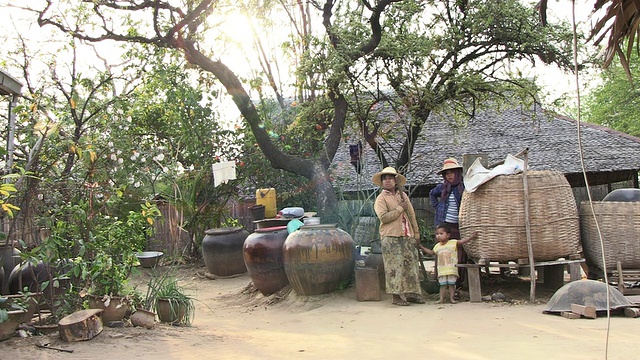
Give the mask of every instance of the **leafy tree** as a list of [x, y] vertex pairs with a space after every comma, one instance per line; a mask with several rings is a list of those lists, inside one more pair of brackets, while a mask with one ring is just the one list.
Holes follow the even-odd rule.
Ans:
[[[600, 74], [602, 85], [593, 89], [586, 98], [585, 105], [584, 115], [587, 122], [603, 125], [628, 134], [638, 137], [640, 136], [640, 122], [637, 115], [640, 110], [640, 90], [635, 82], [629, 82], [626, 71], [621, 64], [613, 64]], [[640, 72], [640, 65], [637, 61], [636, 56], [631, 56], [629, 64], [629, 74], [636, 77]]]
[[[394, 162], [402, 169], [409, 163], [415, 141], [424, 121], [437, 104], [463, 97], [472, 100], [472, 106], [482, 103], [482, 94], [501, 93], [512, 81], [505, 67], [510, 60], [519, 59], [535, 63], [535, 59], [566, 66], [567, 62], [569, 31], [553, 26], [542, 28], [534, 26], [533, 13], [514, 0], [497, 1], [432, 1], [390, 0], [347, 2], [327, 0], [322, 3], [311, 1], [304, 21], [321, 18], [325, 34], [297, 31], [302, 51], [297, 53], [298, 93], [305, 92], [310, 103], [301, 109], [294, 126], [310, 137], [317, 128], [322, 131], [322, 140], [307, 144], [312, 152], [302, 154], [278, 145], [270, 134], [269, 123], [250, 94], [251, 85], [269, 83], [273, 89], [273, 73], [266, 69], [259, 79], [243, 79], [218, 56], [226, 48], [219, 43], [206, 43], [204, 39], [215, 38], [218, 30], [216, 23], [235, 2], [205, 0], [139, 2], [134, 6], [114, 0], [87, 2], [64, 0], [47, 0], [45, 6], [38, 10], [38, 21], [41, 26], [51, 25], [79, 39], [90, 41], [114, 40], [147, 44], [179, 50], [189, 63], [213, 75], [224, 87], [243, 117], [261, 151], [273, 167], [305, 177], [314, 185], [319, 213], [326, 214], [335, 209], [337, 200], [331, 184], [328, 168], [338, 148], [345, 125], [351, 116], [360, 121], [362, 132], [371, 146], [378, 150], [379, 142], [375, 138], [385, 130], [376, 123], [370, 105], [379, 101], [383, 89], [392, 87], [413, 116], [406, 124], [405, 143]], [[250, 3], [243, 10], [267, 13], [279, 5], [274, 2]], [[281, 5], [287, 10], [292, 3], [281, 1]], [[280, 107], [286, 102], [276, 94]], [[514, 81], [522, 89], [527, 82]], [[268, 59], [259, 53], [254, 58], [262, 60]], [[384, 164], [388, 161], [378, 152]]]

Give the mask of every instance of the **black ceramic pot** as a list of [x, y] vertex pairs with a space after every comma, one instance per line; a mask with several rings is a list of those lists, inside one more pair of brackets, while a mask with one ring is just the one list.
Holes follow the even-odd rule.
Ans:
[[243, 244], [249, 233], [241, 227], [226, 227], [222, 228], [209, 229], [205, 232], [205, 236], [202, 243], [202, 254], [207, 270], [212, 274], [220, 276], [230, 276], [247, 272], [243, 256]]

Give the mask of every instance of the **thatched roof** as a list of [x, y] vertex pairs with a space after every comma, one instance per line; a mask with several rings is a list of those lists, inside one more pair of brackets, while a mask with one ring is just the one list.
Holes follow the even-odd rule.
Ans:
[[[416, 145], [409, 171], [405, 172], [408, 186], [433, 186], [443, 179], [436, 174], [445, 158], [454, 157], [462, 164], [464, 154], [487, 154], [489, 165], [502, 161], [508, 154], [515, 155], [525, 148], [529, 148], [529, 168], [533, 170], [553, 169], [563, 172], [573, 186], [580, 186], [583, 178], [578, 141], [577, 122], [567, 117], [546, 114], [539, 106], [532, 110], [513, 108], [499, 112], [488, 110], [479, 113], [464, 126], [457, 130], [447, 124], [448, 120], [431, 115]], [[597, 125], [582, 123], [580, 127], [586, 171], [591, 185], [628, 180], [640, 170], [640, 139]], [[346, 192], [374, 189], [370, 178], [382, 168], [373, 151], [363, 140], [363, 167], [359, 176], [350, 162], [349, 145], [357, 143], [360, 137], [347, 134], [348, 138], [336, 155], [333, 162], [334, 186]], [[385, 117], [397, 122], [399, 116], [387, 113]], [[388, 157], [391, 165], [396, 158]], [[387, 148], [394, 148], [390, 140]]]

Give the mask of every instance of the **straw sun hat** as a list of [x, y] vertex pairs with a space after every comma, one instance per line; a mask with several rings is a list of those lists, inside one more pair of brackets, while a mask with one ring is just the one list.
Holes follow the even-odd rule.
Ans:
[[438, 170], [437, 174], [442, 174], [444, 171], [452, 169], [461, 169], [463, 168], [458, 162], [455, 158], [447, 158], [443, 163], [443, 167], [439, 172]]
[[396, 183], [398, 187], [403, 187], [406, 183], [406, 177], [400, 174], [392, 167], [385, 167], [383, 170], [373, 175], [372, 180], [373, 183], [378, 186], [382, 186], [382, 181], [381, 179], [382, 175], [388, 174], [390, 175], [394, 175], [396, 179]]

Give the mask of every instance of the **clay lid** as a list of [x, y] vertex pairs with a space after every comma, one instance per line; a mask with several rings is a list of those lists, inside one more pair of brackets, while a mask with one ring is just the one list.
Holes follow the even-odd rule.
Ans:
[[259, 232], [261, 233], [266, 232], [270, 232], [283, 230], [287, 230], [287, 226], [273, 226], [275, 227], [271, 227], [256, 229], [255, 232]]

